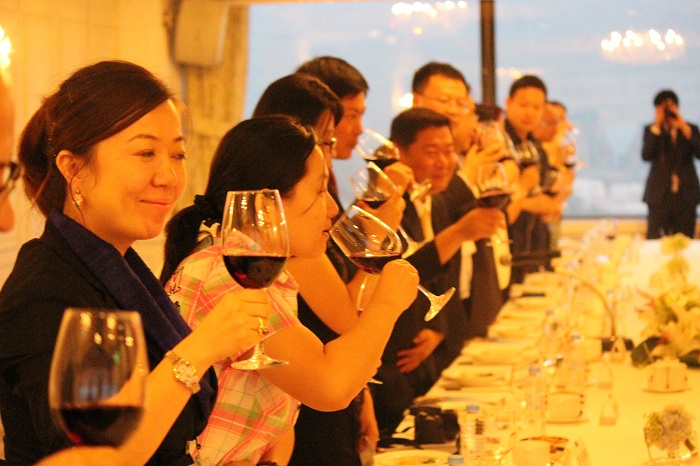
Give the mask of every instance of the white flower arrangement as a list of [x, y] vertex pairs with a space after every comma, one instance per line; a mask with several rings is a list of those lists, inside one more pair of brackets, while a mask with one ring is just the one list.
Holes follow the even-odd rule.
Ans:
[[692, 351], [700, 349], [700, 290], [695, 284], [684, 282], [676, 282], [655, 296], [646, 295], [649, 304], [638, 310], [641, 318], [648, 323], [641, 333], [643, 338], [660, 337], [659, 341], [652, 351], [652, 356], [667, 357], [679, 357]]
[[690, 244], [690, 239], [680, 233], [661, 239], [662, 252], [674, 254], [674, 257], [650, 278], [650, 287], [656, 290], [656, 294], [641, 293], [647, 300], [646, 305], [637, 310], [641, 319], [648, 323], [640, 335], [645, 338], [658, 337], [658, 341], [651, 352], [651, 357], [666, 357], [677, 358], [696, 350], [700, 350], [700, 288], [686, 279], [689, 266], [686, 260], [679, 253]]
[[693, 415], [686, 410], [682, 404], [672, 404], [667, 406], [661, 412], [654, 412], [648, 415], [644, 427], [645, 440], [648, 447], [655, 447], [664, 452], [670, 457], [676, 457], [681, 455], [680, 451], [683, 446], [690, 455], [694, 455], [697, 453], [695, 443], [695, 435], [693, 425]]

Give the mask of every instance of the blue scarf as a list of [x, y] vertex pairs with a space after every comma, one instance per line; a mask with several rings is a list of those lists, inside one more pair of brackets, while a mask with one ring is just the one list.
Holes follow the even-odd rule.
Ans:
[[[146, 337], [150, 342], [155, 342], [160, 350], [157, 360], [162, 360], [165, 354], [191, 333], [191, 329], [177, 311], [158, 280], [136, 252], [130, 247], [123, 257], [113, 245], [101, 239], [81, 225], [58, 211], [51, 211], [48, 220], [55, 226], [74, 252], [109, 292], [121, 309], [138, 311], [141, 317]], [[217, 383], [214, 371], [210, 368], [200, 381], [201, 389], [195, 396], [199, 410], [200, 420], [206, 422], [211, 412]]]

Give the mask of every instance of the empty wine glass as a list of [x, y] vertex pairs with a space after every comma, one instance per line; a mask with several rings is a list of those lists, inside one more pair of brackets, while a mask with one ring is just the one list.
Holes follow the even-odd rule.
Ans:
[[560, 147], [560, 156], [563, 163], [567, 168], [572, 169], [576, 168], [579, 163], [576, 146], [576, 129], [572, 129], [567, 132], [566, 136], [562, 139]]
[[[351, 175], [350, 180], [354, 191], [358, 199], [365, 202], [374, 209], [378, 208], [383, 204], [393, 195], [397, 188], [393, 182], [383, 170], [373, 162], [368, 162], [364, 168]], [[422, 244], [412, 239], [399, 224], [397, 230], [406, 241], [407, 246], [404, 252], [404, 257], [410, 256], [422, 246]]]
[[66, 434], [73, 443], [81, 445], [120, 446], [139, 425], [143, 410], [148, 363], [144, 336], [139, 312], [132, 311], [67, 308], [63, 315], [52, 359], [49, 377], [49, 406], [53, 420]]
[[551, 167], [545, 171], [543, 179], [541, 185], [541, 189], [543, 193], [551, 197], [557, 196], [560, 188], [559, 184], [561, 179], [561, 172], [555, 168]]
[[515, 156], [518, 163], [521, 169], [524, 169], [531, 166], [539, 164], [539, 153], [534, 145], [531, 141], [527, 140], [517, 145], [515, 149]]
[[[353, 205], [345, 212], [331, 228], [330, 235], [343, 252], [357, 267], [370, 274], [379, 274], [384, 266], [390, 261], [400, 258], [403, 246], [397, 234], [379, 219], [360, 208]], [[430, 307], [425, 316], [426, 321], [430, 320], [444, 307], [456, 290], [452, 287], [440, 296], [435, 295], [419, 284], [418, 289], [429, 299]]]
[[[289, 255], [289, 244], [287, 227], [280, 195], [277, 190], [264, 189], [255, 191], [228, 191], [221, 228], [222, 234], [222, 245], [221, 250], [225, 265], [232, 278], [245, 288], [266, 288], [274, 282], [282, 271]], [[255, 345], [252, 356], [245, 360], [233, 362], [232, 366], [237, 369], [250, 370], [286, 365], [286, 361], [275, 360], [265, 355], [262, 341]], [[261, 323], [259, 330], [262, 336], [267, 330]]]

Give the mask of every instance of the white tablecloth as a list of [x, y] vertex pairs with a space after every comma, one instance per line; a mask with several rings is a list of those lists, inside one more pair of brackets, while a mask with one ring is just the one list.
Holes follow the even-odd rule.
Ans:
[[[649, 459], [643, 433], [645, 414], [663, 409], [668, 403], [681, 402], [695, 416], [696, 427], [700, 426], [700, 369], [689, 369], [689, 390], [678, 393], [652, 393], [645, 390], [647, 373], [645, 368], [633, 368], [628, 357], [623, 363], [610, 362], [613, 371], [614, 383], [611, 389], [602, 389], [590, 384], [586, 392], [586, 414], [583, 421], [571, 424], [546, 424], [546, 435], [565, 437], [571, 440], [581, 440], [587, 449], [593, 465], [600, 466], [622, 465], [627, 466], [644, 465]], [[659, 241], [645, 241], [638, 245], [638, 260], [621, 266], [620, 273], [624, 283], [646, 291], [650, 274], [657, 270], [668, 257], [661, 254]], [[449, 379], [442, 377], [425, 396], [430, 399], [450, 399], [458, 403], [460, 399], [492, 399], [511, 395], [508, 386], [495, 386], [486, 388], [468, 387], [457, 388]], [[599, 420], [602, 405], [610, 393], [619, 405], [619, 419], [615, 425], [600, 425]], [[643, 325], [630, 309], [622, 318], [618, 332], [640, 342], [639, 333]], [[691, 245], [683, 254], [691, 265], [690, 279], [700, 285], [700, 241], [693, 241]], [[593, 381], [603, 362], [598, 361], [589, 364]], [[445, 373], [465, 364], [469, 357], [460, 357]], [[412, 421], [408, 417], [398, 430], [405, 428]], [[464, 351], [469, 354], [469, 345]]]

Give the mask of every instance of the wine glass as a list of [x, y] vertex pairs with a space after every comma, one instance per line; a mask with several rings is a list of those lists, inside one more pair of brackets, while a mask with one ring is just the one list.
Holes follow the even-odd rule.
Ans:
[[[222, 222], [222, 245], [221, 250], [224, 263], [231, 277], [243, 287], [257, 289], [269, 287], [277, 278], [282, 271], [289, 255], [289, 243], [286, 223], [280, 195], [277, 190], [264, 189], [253, 191], [230, 191], [227, 195]], [[245, 360], [233, 362], [232, 367], [242, 370], [253, 370], [284, 365], [288, 362], [272, 359], [264, 353], [261, 341], [254, 348], [252, 356]], [[262, 336], [268, 331], [261, 322], [259, 330]]]
[[502, 163], [498, 162], [487, 162], [482, 164], [478, 167], [476, 185], [479, 196], [476, 201], [479, 207], [488, 208], [495, 208], [501, 210], [506, 207], [510, 199], [510, 192], [508, 186], [508, 178]]
[[545, 194], [551, 197], [555, 197], [557, 195], [560, 188], [558, 185], [561, 179], [561, 173], [557, 168], [551, 167], [545, 171], [543, 179], [541, 185], [541, 191]]
[[505, 136], [497, 120], [486, 120], [481, 122], [480, 123], [477, 132], [477, 139], [479, 146], [482, 150], [487, 147], [497, 143], [506, 149], [507, 145]]
[[563, 163], [567, 168], [572, 169], [576, 168], [579, 163], [576, 146], [576, 130], [571, 129], [567, 132], [566, 136], [562, 139], [560, 147], [560, 156]]
[[54, 423], [62, 429], [73, 443], [80, 445], [118, 446], [125, 442], [138, 425], [142, 417], [148, 364], [144, 334], [139, 313], [134, 311], [67, 308], [63, 315], [52, 359], [49, 377], [49, 407]]
[[[365, 161], [371, 162], [383, 170], [388, 166], [400, 160], [400, 153], [398, 147], [389, 139], [377, 132], [369, 128], [365, 128], [359, 137], [355, 149]], [[423, 198], [429, 192], [432, 187], [432, 183], [428, 178], [419, 183], [413, 183], [409, 188], [410, 198], [412, 201]]]
[[[373, 162], [368, 162], [364, 168], [354, 173], [350, 176], [351, 184], [357, 198], [365, 202], [374, 209], [378, 208], [382, 205], [393, 195], [397, 188], [393, 182], [383, 170]], [[412, 239], [400, 224], [396, 230], [406, 239], [407, 246], [404, 252], [404, 257], [410, 256], [422, 246], [422, 244]]]
[[365, 128], [359, 137], [355, 149], [361, 157], [366, 161], [371, 161], [383, 168], [399, 160], [400, 156], [399, 150], [393, 142], [379, 133], [369, 128]]
[[539, 164], [539, 153], [534, 145], [531, 141], [527, 140], [517, 145], [515, 154], [517, 162], [522, 170], [531, 166]]
[[[384, 266], [389, 262], [401, 257], [403, 246], [396, 232], [377, 218], [357, 206], [353, 205], [337, 220], [330, 230], [330, 235], [343, 252], [357, 267], [370, 274], [379, 274]], [[430, 307], [425, 316], [425, 320], [429, 321], [438, 313], [451, 298], [455, 291], [454, 286], [439, 296], [435, 295], [419, 284], [418, 289], [429, 299]]]

